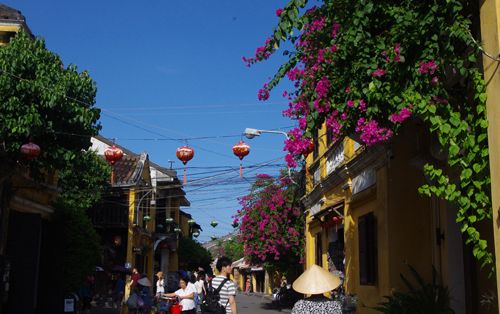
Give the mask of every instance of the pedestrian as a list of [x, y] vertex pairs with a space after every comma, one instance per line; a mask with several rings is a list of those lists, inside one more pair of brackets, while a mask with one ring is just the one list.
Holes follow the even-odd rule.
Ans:
[[201, 300], [206, 293], [205, 284], [206, 282], [205, 277], [205, 273], [203, 272], [199, 272], [197, 279], [197, 280], [195, 283], [196, 290]]
[[[236, 285], [231, 280], [227, 280], [221, 289], [219, 293], [220, 297], [219, 303], [226, 308], [226, 314], [237, 314], [236, 291]], [[227, 257], [223, 256], [218, 259], [216, 265], [219, 275], [213, 278], [211, 282], [214, 289], [217, 289], [222, 282], [227, 278], [229, 279], [232, 272], [232, 261]]]
[[164, 296], [171, 297], [176, 297], [180, 300], [180, 304], [182, 307], [181, 313], [188, 314], [196, 314], [196, 310], [194, 300], [194, 296], [196, 292], [193, 285], [188, 285], [189, 281], [186, 277], [182, 277], [179, 281], [179, 289], [173, 293], [168, 293]]
[[141, 276], [138, 271], [137, 268], [133, 268], [132, 270], [131, 279], [131, 287], [135, 285], [141, 277]]
[[157, 272], [156, 277], [158, 278], [156, 282], [156, 291], [155, 295], [157, 299], [161, 299], [160, 298], [163, 293], [165, 293], [164, 282], [164, 278], [163, 273], [164, 272], [161, 271]]
[[341, 304], [338, 302], [325, 297], [323, 294], [337, 288], [341, 283], [340, 278], [317, 265], [313, 264], [293, 282], [293, 289], [300, 293], [310, 295], [308, 298], [297, 301], [292, 309], [292, 314], [321, 314], [325, 313], [342, 314], [342, 309]]
[[141, 308], [143, 313], [147, 313], [149, 314], [153, 305], [153, 300], [151, 292], [151, 286], [152, 286], [150, 281], [145, 274], [137, 282], [137, 289], [142, 302], [140, 305]]
[[246, 280], [245, 289], [245, 294], [248, 295], [249, 295], [249, 294], [251, 290], [251, 281], [249, 275]]
[[116, 274], [117, 277], [114, 288], [113, 293], [114, 307], [117, 308], [121, 308], [121, 305], [123, 301], [124, 292], [125, 288], [125, 281], [122, 274]]

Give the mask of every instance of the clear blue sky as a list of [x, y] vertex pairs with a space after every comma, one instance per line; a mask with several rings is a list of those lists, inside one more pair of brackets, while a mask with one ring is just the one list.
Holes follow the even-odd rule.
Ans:
[[[243, 161], [244, 166], [257, 165], [274, 160], [271, 167], [245, 169], [243, 180], [238, 177], [239, 160], [231, 151], [245, 127], [264, 129], [290, 128], [294, 123], [280, 115], [288, 102], [280, 96], [285, 86], [277, 88], [266, 103], [257, 101], [257, 90], [274, 74], [283, 58], [278, 54], [267, 62], [247, 68], [241, 60], [241, 56], [252, 56], [256, 47], [262, 45], [278, 20], [274, 12], [287, 1], [256, 0], [138, 1], [69, 1], [65, 0], [47, 1], [17, 0], [3, 2], [21, 11], [34, 35], [45, 38], [47, 47], [61, 57], [66, 65], [75, 64], [80, 71], [87, 70], [98, 86], [97, 107], [103, 109], [101, 119], [103, 137], [116, 138], [117, 143], [136, 152], [147, 151], [152, 161], [164, 166], [169, 166], [168, 160], [175, 160], [174, 166], [182, 178], [182, 163], [175, 158], [175, 150], [184, 143], [173, 139], [215, 137], [208, 139], [192, 139], [187, 143], [195, 149], [195, 157], [188, 164], [188, 184], [185, 188], [192, 207], [182, 209], [194, 216], [204, 230], [199, 238], [201, 242], [232, 231], [231, 217], [238, 208], [236, 198], [247, 193], [251, 179], [258, 173], [277, 174], [280, 164], [284, 167], [283, 136], [268, 134], [252, 140], [244, 139], [251, 147], [251, 153]], [[217, 229], [208, 225], [213, 218], [219, 222]], [[222, 172], [228, 167], [234, 167], [229, 173]]]

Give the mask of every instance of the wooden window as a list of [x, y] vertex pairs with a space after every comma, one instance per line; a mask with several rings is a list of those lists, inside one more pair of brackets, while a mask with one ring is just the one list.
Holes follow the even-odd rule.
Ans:
[[313, 139], [314, 146], [313, 155], [313, 160], [316, 160], [318, 158], [319, 154], [319, 140], [317, 134]]
[[376, 220], [373, 213], [369, 213], [358, 218], [358, 227], [359, 249], [359, 258], [360, 280], [360, 285], [375, 285], [377, 278], [377, 239]]
[[320, 266], [323, 266], [322, 260], [323, 262], [322, 255], [323, 255], [322, 238], [321, 232], [320, 232], [316, 234], [315, 241], [315, 246], [316, 260], [316, 264]]
[[327, 126], [326, 134], [327, 146], [331, 145], [333, 142], [333, 132], [332, 128], [328, 127]]

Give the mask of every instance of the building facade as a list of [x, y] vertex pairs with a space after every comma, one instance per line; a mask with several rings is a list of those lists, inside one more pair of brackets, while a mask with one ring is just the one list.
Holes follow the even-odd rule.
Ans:
[[[317, 150], [307, 159], [308, 173], [308, 191], [303, 201], [307, 208], [306, 229], [306, 266], [317, 264], [344, 277], [346, 291], [357, 296], [364, 306], [358, 306], [359, 313], [377, 313], [371, 308], [395, 291], [406, 291], [400, 273], [411, 279], [409, 264], [427, 281], [431, 283], [433, 267], [437, 270], [439, 282], [450, 289], [452, 306], [456, 313], [488, 313], [480, 304], [481, 296], [490, 293], [497, 294], [495, 284], [487, 278], [488, 274], [480, 269], [469, 248], [465, 244], [455, 219], [455, 209], [441, 199], [424, 197], [418, 193], [418, 188], [427, 182], [421, 168], [426, 163], [443, 163], [446, 157], [439, 150], [436, 142], [427, 132], [423, 123], [415, 119], [406, 124], [402, 131], [391, 142], [366, 148], [349, 137], [337, 143], [331, 142], [325, 128], [320, 131], [317, 141]], [[485, 226], [480, 234], [492, 238], [491, 229]]]

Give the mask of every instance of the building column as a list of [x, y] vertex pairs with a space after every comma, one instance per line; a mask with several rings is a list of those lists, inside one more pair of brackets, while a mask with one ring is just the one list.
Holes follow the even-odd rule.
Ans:
[[[134, 237], [134, 233], [135, 209], [135, 190], [130, 188], [129, 193], [129, 200], [128, 221], [127, 240], [126, 263], [130, 263], [131, 267], [135, 267], [135, 262], [133, 253]], [[127, 300], [130, 293], [130, 286], [128, 280], [125, 286], [125, 290], [124, 299]], [[131, 276], [127, 276], [129, 280]]]
[[[487, 116], [489, 124], [488, 133], [488, 137], [490, 168], [492, 197], [493, 219], [493, 232], [495, 241], [494, 245], [495, 251], [497, 287], [500, 287], [500, 223], [499, 219], [500, 199], [500, 161], [500, 62], [493, 60], [483, 54], [484, 79], [487, 83]], [[482, 0], [480, 4], [481, 37], [483, 50], [490, 54], [498, 58], [500, 53], [500, 24], [499, 20], [500, 16], [500, 0]], [[497, 298], [499, 303], [500, 307], [500, 298]]]

